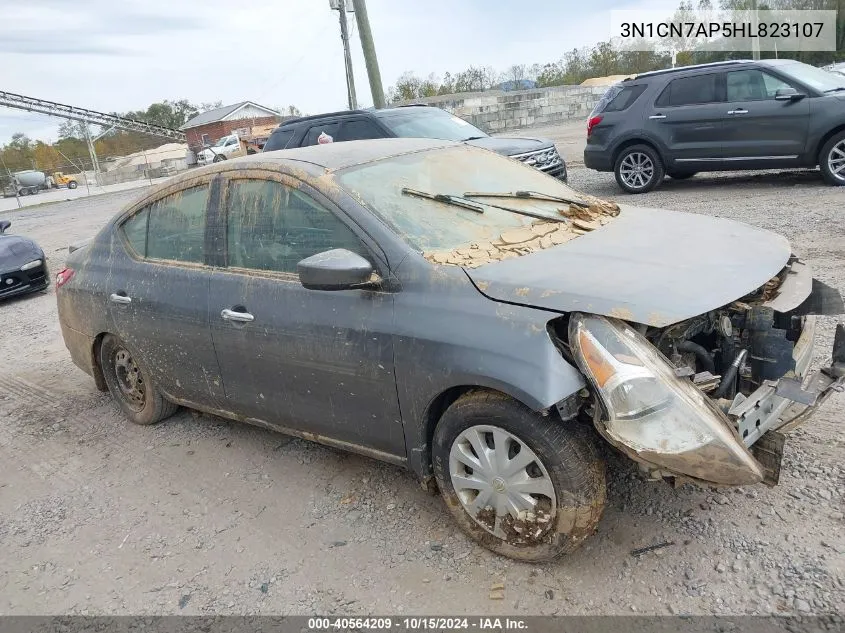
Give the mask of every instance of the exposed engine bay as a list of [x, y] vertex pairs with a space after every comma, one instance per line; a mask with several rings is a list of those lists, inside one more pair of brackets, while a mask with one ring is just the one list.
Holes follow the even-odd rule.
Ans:
[[[838, 325], [831, 366], [810, 374], [817, 315], [845, 314], [845, 306], [838, 291], [812, 278], [809, 268], [793, 256], [779, 274], [748, 295], [709, 312], [660, 328], [575, 312], [568, 321], [568, 352], [591, 383], [596, 397], [584, 405], [599, 433], [611, 444], [636, 461], [655, 478], [700, 481], [713, 484], [738, 485], [759, 482], [777, 484], [786, 430], [793, 428], [836, 389], [841, 389], [845, 380], [845, 327]], [[553, 325], [553, 338], [560, 342], [562, 331]]]

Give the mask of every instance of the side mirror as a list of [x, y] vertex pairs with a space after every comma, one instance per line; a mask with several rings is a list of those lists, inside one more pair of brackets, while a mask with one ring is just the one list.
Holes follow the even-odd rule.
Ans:
[[0, 220], [0, 234], [2, 234], [11, 227], [11, 222], [7, 220]]
[[372, 264], [361, 256], [345, 249], [333, 249], [313, 255], [298, 262], [297, 270], [301, 284], [307, 289], [316, 290], [342, 290], [363, 287], [369, 284], [374, 271]]
[[775, 100], [782, 101], [797, 101], [802, 99], [806, 97], [806, 94], [800, 93], [794, 88], [781, 88], [776, 91], [775, 96]]

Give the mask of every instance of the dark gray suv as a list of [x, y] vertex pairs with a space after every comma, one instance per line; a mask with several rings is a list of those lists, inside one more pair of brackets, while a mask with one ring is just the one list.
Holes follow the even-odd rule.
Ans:
[[766, 60], [762, 61], [732, 61], [645, 73], [612, 86], [590, 115], [584, 159], [586, 167], [601, 171], [613, 171], [620, 187], [631, 194], [652, 191], [666, 175], [676, 179], [688, 178], [701, 171], [820, 167], [825, 181], [832, 185], [845, 185], [845, 77], [792, 60]]

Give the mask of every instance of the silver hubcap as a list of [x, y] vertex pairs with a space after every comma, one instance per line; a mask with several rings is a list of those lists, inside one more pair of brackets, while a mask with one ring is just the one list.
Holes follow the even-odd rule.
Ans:
[[632, 152], [624, 157], [620, 165], [620, 174], [621, 178], [626, 185], [632, 188], [638, 189], [647, 186], [654, 176], [654, 165], [649, 156], [641, 152]]
[[468, 428], [457, 436], [451, 448], [449, 466], [451, 482], [464, 509], [476, 522], [498, 538], [517, 544], [539, 540], [552, 527], [556, 509], [555, 491], [547, 470], [538, 457], [525, 443], [509, 432], [496, 426], [479, 425]]
[[845, 139], [836, 144], [831, 150], [828, 157], [828, 167], [831, 172], [837, 179], [845, 181]]

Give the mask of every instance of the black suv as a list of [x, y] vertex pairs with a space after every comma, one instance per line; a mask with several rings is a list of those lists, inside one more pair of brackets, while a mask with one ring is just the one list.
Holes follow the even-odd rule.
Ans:
[[645, 193], [658, 185], [666, 175], [676, 179], [688, 178], [701, 171], [820, 167], [825, 180], [831, 185], [845, 185], [845, 77], [792, 60], [722, 62], [646, 73], [611, 86], [589, 117], [584, 160], [586, 167], [601, 171], [613, 171], [620, 187], [630, 193]]
[[514, 137], [492, 137], [465, 121], [438, 108], [422, 105], [412, 105], [378, 110], [347, 111], [304, 117], [287, 121], [275, 129], [263, 147], [264, 152], [319, 144], [320, 139], [333, 142], [394, 137], [430, 138], [463, 142], [499, 153], [521, 161], [563, 181], [567, 180], [566, 165], [552, 141], [545, 139]]

